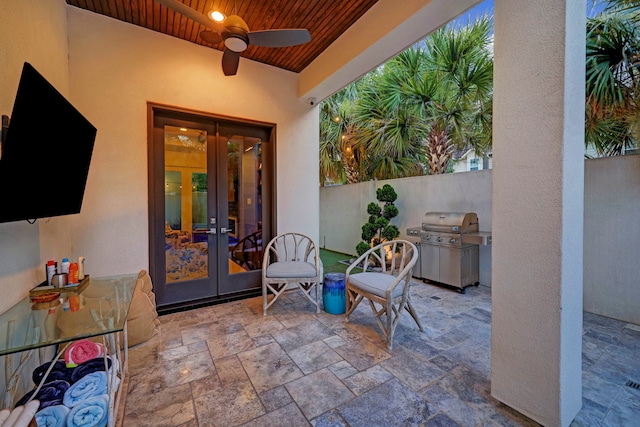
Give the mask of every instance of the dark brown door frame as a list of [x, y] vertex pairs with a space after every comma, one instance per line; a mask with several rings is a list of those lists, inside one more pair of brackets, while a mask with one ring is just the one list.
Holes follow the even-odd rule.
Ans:
[[[229, 123], [239, 125], [257, 126], [270, 129], [269, 144], [271, 148], [262, 152], [264, 165], [270, 165], [262, 174], [262, 189], [264, 200], [269, 200], [270, 206], [263, 206], [262, 218], [263, 232], [263, 242], [268, 242], [276, 233], [276, 191], [275, 187], [276, 171], [276, 124], [210, 113], [163, 104], [147, 102], [148, 133], [148, 203], [149, 257], [149, 272], [155, 287], [155, 283], [164, 285], [164, 262], [157, 262], [160, 258], [164, 260], [165, 253], [159, 249], [164, 247], [164, 209], [157, 208], [159, 202], [164, 200], [164, 187], [156, 184], [158, 173], [164, 176], [164, 165], [162, 152], [154, 146], [154, 123], [156, 116], [160, 116], [172, 119], [191, 121]], [[181, 309], [185, 307], [193, 307], [256, 295], [261, 292], [260, 287], [247, 291], [242, 291], [234, 294], [218, 295], [213, 295], [207, 298], [174, 304], [158, 305], [158, 312], [168, 312]]]

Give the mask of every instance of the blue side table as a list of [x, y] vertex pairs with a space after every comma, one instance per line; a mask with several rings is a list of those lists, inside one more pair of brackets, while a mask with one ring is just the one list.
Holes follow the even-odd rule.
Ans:
[[324, 276], [323, 288], [322, 292], [323, 296], [323, 305], [326, 312], [332, 314], [344, 314], [346, 311], [346, 295], [345, 274], [341, 273], [329, 273]]

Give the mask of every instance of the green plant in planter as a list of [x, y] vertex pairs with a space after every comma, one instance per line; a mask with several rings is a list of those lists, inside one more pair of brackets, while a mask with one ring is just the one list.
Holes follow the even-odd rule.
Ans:
[[398, 237], [400, 233], [398, 227], [390, 223], [390, 220], [398, 215], [398, 210], [394, 203], [397, 198], [397, 194], [391, 185], [385, 184], [384, 186], [376, 190], [376, 197], [379, 202], [384, 202], [382, 208], [378, 203], [372, 202], [367, 206], [367, 212], [369, 215], [369, 221], [362, 226], [362, 240], [356, 247], [357, 254], [360, 256], [369, 249], [385, 241], [393, 240]]

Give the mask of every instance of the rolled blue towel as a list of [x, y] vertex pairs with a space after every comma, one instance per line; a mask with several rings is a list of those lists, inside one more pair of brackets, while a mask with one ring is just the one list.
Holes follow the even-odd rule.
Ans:
[[[71, 376], [71, 382], [72, 384], [76, 382], [87, 374], [99, 371], [105, 371], [105, 361], [103, 357], [98, 357], [86, 361], [80, 364], [73, 369]], [[111, 358], [107, 358], [107, 364], [110, 369], [111, 366]]]
[[63, 405], [54, 405], [42, 409], [36, 413], [34, 417], [36, 421], [38, 427], [65, 427], [66, 423], [67, 417], [70, 411], [70, 409]]
[[[58, 360], [54, 362], [54, 366], [47, 377], [45, 382], [49, 382], [55, 380], [64, 380], [71, 384], [73, 382], [71, 376], [72, 378], [73, 369], [67, 368], [65, 362], [62, 360]], [[52, 362], [48, 362], [35, 368], [32, 374], [32, 380], [36, 385], [40, 383]]]
[[66, 419], [66, 427], [106, 427], [108, 420], [108, 413], [109, 401], [108, 397], [105, 393], [104, 395], [94, 396], [84, 400], [72, 408]]
[[107, 375], [105, 371], [98, 371], [86, 375], [70, 386], [64, 395], [63, 400], [64, 405], [70, 408], [89, 398], [107, 393]]
[[[63, 380], [54, 380], [43, 385], [34, 398], [40, 401], [39, 409], [43, 409], [49, 406], [57, 405], [63, 403], [63, 397], [70, 387], [69, 383]], [[16, 404], [16, 407], [23, 405], [31, 398], [36, 388], [25, 394]]]

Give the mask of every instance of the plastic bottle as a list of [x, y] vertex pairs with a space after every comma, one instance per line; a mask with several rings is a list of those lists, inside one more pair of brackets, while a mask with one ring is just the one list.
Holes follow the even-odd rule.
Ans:
[[61, 273], [67, 273], [68, 275], [69, 271], [70, 263], [68, 258], [63, 258], [61, 264]]
[[78, 278], [78, 263], [75, 263], [75, 262], [70, 264], [69, 268], [68, 279], [68, 283], [71, 284], [77, 284], [79, 283]]
[[71, 312], [77, 312], [80, 308], [79, 296], [75, 295], [68, 297], [69, 306]]
[[49, 260], [46, 265], [47, 280], [47, 284], [51, 287], [52, 279], [53, 276], [56, 272], [56, 268], [55, 261], [53, 260]]
[[83, 280], [85, 276], [84, 269], [84, 264], [85, 258], [84, 256], [80, 256], [78, 259], [78, 278], [79, 280]]

